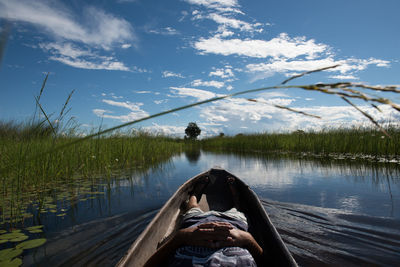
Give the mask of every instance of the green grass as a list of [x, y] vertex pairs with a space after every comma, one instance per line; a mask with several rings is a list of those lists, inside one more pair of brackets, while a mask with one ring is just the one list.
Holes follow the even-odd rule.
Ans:
[[[21, 219], [21, 215], [29, 202], [39, 200], [46, 197], [48, 193], [61, 184], [70, 184], [85, 178], [90, 181], [95, 178], [106, 178], [115, 177], [131, 170], [139, 169], [144, 170], [154, 167], [169, 160], [173, 155], [182, 151], [184, 142], [169, 137], [138, 132], [130, 135], [115, 134], [111, 136], [93, 138], [64, 148], [60, 150], [51, 150], [57, 146], [61, 146], [80, 138], [73, 136], [53, 136], [52, 131], [44, 126], [28, 124], [2, 123], [0, 127], [0, 168], [4, 170], [0, 177], [1, 185], [0, 202], [3, 221], [12, 218], [15, 222]], [[14, 168], [6, 168], [11, 165]]]
[[291, 133], [283, 133], [238, 135], [229, 137], [217, 137], [205, 139], [201, 141], [203, 149], [213, 151], [235, 151], [239, 152], [246, 151], [269, 152], [280, 152], [309, 153], [321, 155], [337, 154], [366, 155], [378, 158], [392, 158], [400, 155], [400, 128], [391, 127], [387, 127], [386, 131], [391, 137], [390, 139], [378, 130], [361, 128], [325, 130], [318, 132], [304, 132], [300, 131]]

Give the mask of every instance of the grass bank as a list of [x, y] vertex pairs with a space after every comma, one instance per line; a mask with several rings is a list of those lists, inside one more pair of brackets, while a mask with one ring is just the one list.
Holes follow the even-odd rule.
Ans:
[[1, 171], [0, 175], [1, 183], [0, 189], [1, 221], [12, 224], [22, 220], [31, 214], [26, 214], [26, 208], [29, 203], [36, 202], [48, 198], [48, 193], [58, 188], [62, 185], [75, 183], [83, 178], [90, 180], [100, 178], [117, 177], [120, 173], [137, 169], [146, 170], [168, 161], [173, 155], [182, 151], [184, 145], [182, 141], [168, 137], [137, 132], [131, 135], [116, 134], [111, 136], [94, 138], [48, 153], [55, 147], [70, 143], [79, 138], [73, 135], [67, 136], [59, 135], [55, 137], [48, 128], [38, 125], [17, 125], [12, 123], [4, 124], [0, 128], [0, 167]]
[[216, 137], [205, 139], [201, 141], [202, 148], [211, 151], [230, 151], [243, 152], [247, 151], [270, 152], [281, 152], [308, 153], [318, 155], [335, 155], [339, 156], [344, 155], [391, 159], [400, 156], [400, 128], [392, 127], [388, 127], [386, 130], [390, 137], [385, 136], [382, 132], [378, 130], [361, 128], [324, 130], [317, 132], [307, 132], [299, 131], [291, 133], [270, 133], [256, 134]]

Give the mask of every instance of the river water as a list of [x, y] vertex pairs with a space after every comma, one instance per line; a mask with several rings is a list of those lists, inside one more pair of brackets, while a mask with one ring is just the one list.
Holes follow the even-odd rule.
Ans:
[[68, 206], [64, 216], [45, 214], [31, 223], [44, 225], [44, 233], [38, 234], [47, 239], [46, 245], [23, 252], [23, 266], [112, 266], [121, 258], [134, 240], [142, 231], [165, 202], [184, 181], [214, 166], [223, 167], [238, 176], [257, 193], [276, 228], [299, 264], [303, 266], [321, 265], [356, 266], [381, 265], [391, 266], [400, 265], [400, 183], [399, 166], [383, 164], [359, 163], [354, 161], [295, 159], [257, 155], [216, 154], [207, 152], [193, 151], [176, 156], [158, 168], [106, 182], [104, 181], [94, 186], [100, 191], [105, 193], [78, 201], [62, 204]]

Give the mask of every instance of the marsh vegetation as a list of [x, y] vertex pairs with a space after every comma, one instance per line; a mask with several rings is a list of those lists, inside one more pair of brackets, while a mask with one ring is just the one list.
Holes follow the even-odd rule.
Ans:
[[[0, 159], [1, 179], [0, 208], [1, 213], [0, 220], [0, 243], [7, 248], [0, 251], [0, 263], [20, 265], [21, 261], [18, 256], [23, 253], [23, 248], [28, 249], [43, 245], [46, 241], [42, 228], [41, 217], [46, 216], [63, 219], [76, 202], [103, 197], [107, 180], [110, 184], [117, 177], [122, 177], [129, 173], [136, 172], [143, 173], [151, 168], [155, 168], [182, 150], [182, 143], [177, 140], [168, 137], [137, 132], [121, 135], [117, 134], [90, 139], [58, 150], [54, 148], [81, 138], [71, 132], [67, 134], [61, 134], [54, 136], [51, 128], [38, 124], [31, 124], [1, 123], [0, 128]], [[100, 180], [104, 183], [99, 185]]]
[[337, 158], [353, 158], [366, 159], [376, 161], [383, 161], [400, 162], [400, 128], [389, 126], [384, 130], [390, 137], [384, 134], [379, 129], [369, 128], [333, 129], [327, 130], [306, 132], [302, 131], [297, 131], [290, 133], [268, 133], [228, 136], [208, 138], [201, 141], [202, 148], [209, 151], [242, 152], [284, 153], [295, 153], [301, 155], [309, 155]]

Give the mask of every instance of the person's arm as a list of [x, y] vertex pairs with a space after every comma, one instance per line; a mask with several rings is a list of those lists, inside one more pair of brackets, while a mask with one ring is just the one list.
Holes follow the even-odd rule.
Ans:
[[247, 236], [245, 239], [243, 246], [243, 247], [247, 249], [253, 257], [257, 263], [259, 263], [263, 262], [263, 254], [264, 252], [262, 248], [257, 242], [252, 235], [248, 232], [244, 232]]
[[211, 222], [192, 227], [181, 229], [171, 235], [167, 241], [151, 256], [143, 267], [161, 266], [179, 247], [188, 245], [193, 246], [198, 246], [214, 248], [219, 248], [231, 246], [240, 247], [247, 249], [253, 257], [257, 263], [263, 266], [263, 255], [264, 251], [251, 234], [248, 232], [234, 228], [229, 223], [219, 222]]
[[211, 242], [217, 237], [228, 236], [229, 230], [234, 228], [228, 223], [218, 222], [207, 223], [201, 224], [197, 226], [181, 229], [172, 234], [164, 244], [159, 247], [155, 253], [151, 256], [145, 264], [144, 267], [161, 266], [166, 260], [170, 256], [180, 247], [188, 245], [195, 246], [211, 247], [215, 248], [216, 247], [214, 242]]
[[223, 247], [231, 246], [240, 247], [247, 249], [253, 257], [257, 263], [261, 265], [261, 267], [264, 260], [263, 259], [263, 254], [264, 252], [262, 248], [257, 242], [252, 235], [248, 232], [234, 228], [230, 229], [228, 237], [225, 238], [225, 240], [221, 240], [218, 242], [218, 246]]

